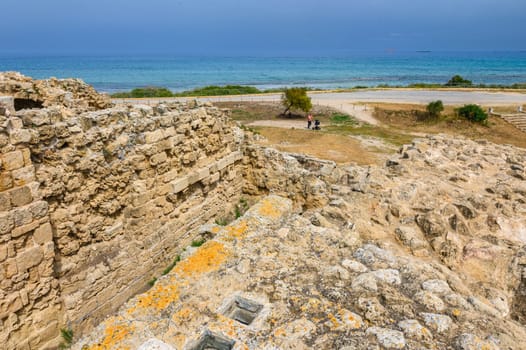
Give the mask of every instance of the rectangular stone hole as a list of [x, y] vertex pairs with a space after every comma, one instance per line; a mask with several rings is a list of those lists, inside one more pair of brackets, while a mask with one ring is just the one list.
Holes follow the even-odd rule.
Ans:
[[250, 300], [237, 296], [236, 296], [225, 312], [224, 315], [241, 323], [245, 325], [250, 325], [257, 316], [261, 310], [263, 306], [260, 304]]
[[207, 330], [203, 334], [197, 341], [195, 345], [188, 350], [231, 350], [235, 343], [235, 341], [213, 333]]

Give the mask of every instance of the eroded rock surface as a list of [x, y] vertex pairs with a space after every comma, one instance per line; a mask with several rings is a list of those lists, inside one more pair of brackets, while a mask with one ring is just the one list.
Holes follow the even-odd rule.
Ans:
[[[514, 164], [525, 164], [526, 150], [434, 135], [406, 146], [383, 167], [334, 167], [325, 176], [321, 169], [330, 165], [300, 156], [279, 154], [271, 150], [248, 150], [259, 153], [248, 158], [253, 162], [265, 162], [267, 171], [254, 167], [248, 170], [248, 175], [257, 177], [247, 185], [251, 191], [274, 192], [293, 200], [271, 196], [252, 208], [247, 215], [224, 229], [210, 245], [223, 244], [227, 251], [212, 269], [197, 275], [187, 275], [183, 269], [207, 254], [205, 248], [144, 295], [130, 301], [119, 314], [109, 319], [92, 334], [75, 346], [89, 345], [95, 348], [108, 339], [108, 331], [119, 326], [126, 327], [126, 334], [119, 346], [137, 347], [152, 336], [178, 349], [186, 349], [206, 331], [234, 341], [233, 349], [369, 349], [377, 347], [389, 349], [522, 349], [526, 343], [526, 327], [521, 323], [522, 309], [515, 306], [522, 293], [524, 231], [526, 227], [524, 178], [512, 168]], [[248, 325], [223, 315], [225, 301], [235, 296], [241, 296], [263, 306], [264, 312]], [[161, 309], [144, 305], [143, 298], [156, 299], [157, 288], [165, 289], [177, 285], [177, 291]], [[318, 182], [308, 177], [313, 174], [318, 174], [320, 192], [309, 201], [310, 189], [286, 192], [286, 188], [311, 188]]]

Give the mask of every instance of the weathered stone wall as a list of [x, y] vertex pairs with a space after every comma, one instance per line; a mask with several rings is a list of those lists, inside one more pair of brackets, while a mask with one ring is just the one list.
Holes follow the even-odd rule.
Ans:
[[30, 157], [30, 151], [26, 144], [20, 141], [22, 126], [21, 119], [0, 116], [0, 343], [6, 348], [34, 349], [38, 345], [56, 337], [61, 319], [61, 308], [59, 297], [58, 281], [54, 274], [55, 255], [52, 230], [49, 220], [48, 203], [41, 196], [35, 174], [35, 168]]
[[338, 167], [331, 161], [318, 159], [299, 154], [283, 153], [271, 148], [266, 148], [248, 144], [245, 148], [244, 172], [245, 178], [243, 193], [258, 196], [269, 194], [273, 194], [292, 199], [295, 205], [307, 208], [317, 207], [327, 204], [332, 193], [337, 193], [339, 189], [338, 184], [348, 183], [348, 172]]
[[208, 221], [229, 212], [239, 200], [242, 188], [241, 148], [243, 133], [233, 126], [224, 112], [210, 106], [173, 104], [156, 106], [121, 106], [96, 112], [88, 111], [77, 113], [62, 106], [20, 111], [10, 118], [3, 117], [0, 138], [2, 156], [0, 224], [1, 235], [0, 256], [3, 300], [0, 306], [1, 331], [0, 336], [9, 349], [27, 348], [28, 340], [32, 349], [57, 346], [60, 328], [71, 328], [77, 335], [88, 330], [133, 295], [147, 288], [147, 281], [160, 273], [192, 239], [196, 228]]

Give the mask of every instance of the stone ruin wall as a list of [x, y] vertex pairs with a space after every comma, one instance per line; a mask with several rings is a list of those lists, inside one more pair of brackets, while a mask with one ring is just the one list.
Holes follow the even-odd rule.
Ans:
[[154, 107], [144, 106], [121, 106], [103, 110], [79, 112], [57, 105], [41, 109], [21, 110], [8, 117], [0, 116], [0, 160], [0, 341], [10, 349], [36, 349], [53, 348], [58, 345], [60, 328], [71, 328], [76, 336], [98, 324], [103, 317], [114, 311], [130, 297], [148, 287], [147, 282], [169, 265], [180, 251], [192, 241], [199, 226], [230, 211], [240, 198], [243, 184], [242, 146], [244, 134], [232, 125], [224, 111], [208, 106], [173, 104]]

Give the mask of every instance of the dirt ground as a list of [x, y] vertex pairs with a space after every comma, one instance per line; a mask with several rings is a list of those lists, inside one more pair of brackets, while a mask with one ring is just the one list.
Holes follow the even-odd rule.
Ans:
[[[378, 121], [379, 125], [372, 125], [360, 122], [352, 118], [347, 122], [339, 123], [332, 117], [343, 114], [335, 109], [323, 106], [314, 106], [312, 112], [315, 118], [321, 121], [322, 131], [306, 130], [306, 117], [300, 114], [294, 117], [285, 117], [280, 115], [284, 108], [279, 103], [273, 102], [222, 102], [215, 105], [224, 108], [229, 108], [233, 119], [238, 121], [263, 136], [261, 143], [287, 152], [300, 153], [331, 160], [341, 164], [354, 163], [364, 165], [382, 162], [397, 150], [401, 144], [408, 143], [414, 138], [429, 134], [445, 133], [475, 139], [483, 139], [500, 144], [509, 144], [520, 147], [526, 148], [526, 134], [498, 117], [489, 117], [487, 125], [476, 124], [455, 116], [454, 107], [447, 106], [441, 117], [435, 120], [419, 120], [418, 115], [425, 111], [425, 105], [384, 103], [368, 104], [368, 108], [375, 108], [373, 115]], [[502, 107], [503, 111], [512, 110], [512, 106]]]

